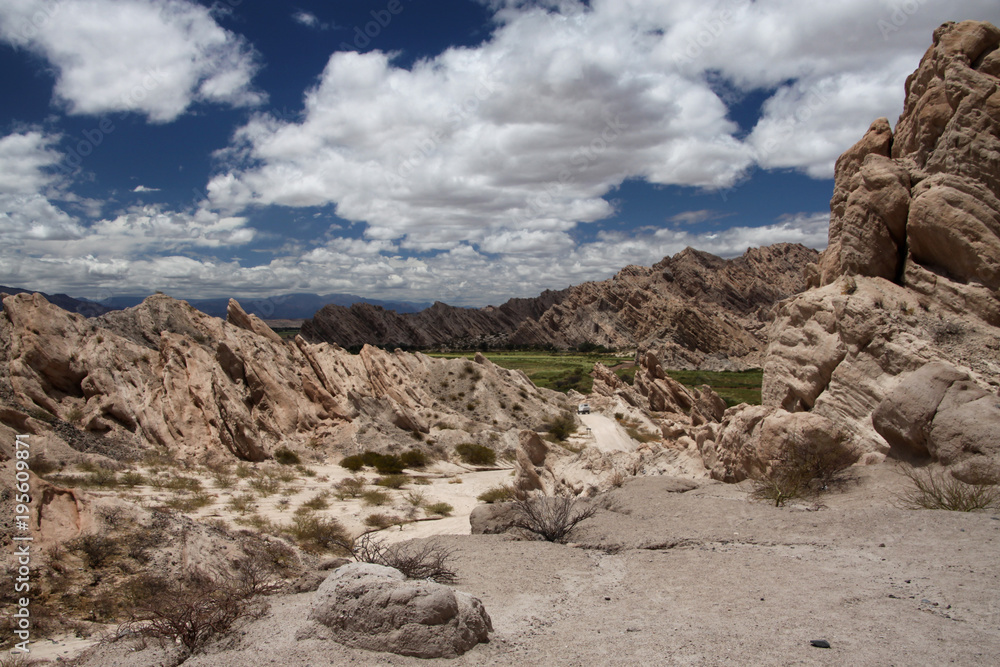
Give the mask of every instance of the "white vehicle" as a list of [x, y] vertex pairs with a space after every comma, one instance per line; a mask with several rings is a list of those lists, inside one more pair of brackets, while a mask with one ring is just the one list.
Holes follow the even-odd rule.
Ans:
[[591, 414], [591, 408], [588, 403], [581, 403], [577, 409], [578, 414]]

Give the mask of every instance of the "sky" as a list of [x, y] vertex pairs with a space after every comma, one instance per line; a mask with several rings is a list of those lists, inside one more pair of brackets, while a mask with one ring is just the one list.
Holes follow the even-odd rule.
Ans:
[[650, 265], [689, 246], [731, 258], [754, 246], [786, 241], [825, 248], [834, 162], [881, 115], [895, 122], [902, 109], [905, 83], [942, 21], [974, 19], [1000, 23], [997, 0], [362, 0], [270, 2], [247, 0], [3, 0], [0, 9], [0, 284], [95, 299], [162, 291], [181, 298], [260, 297], [294, 292], [349, 293], [371, 298], [479, 306], [609, 277], [627, 264]]

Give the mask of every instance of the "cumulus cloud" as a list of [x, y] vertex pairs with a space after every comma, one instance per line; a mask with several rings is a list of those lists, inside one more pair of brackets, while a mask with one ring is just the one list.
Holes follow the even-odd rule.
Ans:
[[[1000, 9], [986, 0], [926, 0], [903, 16], [893, 0], [844, 0], [820, 5], [784, 0], [676, 0], [614, 0], [530, 2], [495, 2], [497, 29], [477, 48], [453, 48], [404, 70], [389, 53], [333, 53], [318, 84], [306, 94], [304, 117], [291, 121], [260, 114], [236, 132], [232, 147], [218, 154], [221, 168], [208, 187], [211, 205], [230, 212], [271, 204], [294, 207], [335, 204], [338, 216], [367, 224], [367, 237], [395, 241], [413, 250], [448, 250], [469, 242], [491, 253], [538, 247], [532, 240], [546, 238], [563, 249], [562, 236], [578, 225], [603, 220], [615, 212], [606, 195], [626, 179], [711, 189], [725, 188], [741, 181], [751, 167], [798, 169], [816, 178], [830, 178], [836, 156], [860, 137], [874, 117], [899, 114], [904, 78], [916, 65], [936, 24], [958, 13], [1000, 20]], [[754, 128], [737, 128], [714, 80], [740, 93], [760, 89], [772, 91]], [[898, 22], [896, 31], [884, 36], [879, 21]]]
[[56, 2], [49, 0], [7, 0], [0, 5], [0, 39], [46, 58], [56, 71], [55, 97], [72, 114], [101, 114], [111, 112], [133, 112], [146, 115], [153, 122], [171, 122], [195, 102], [219, 103], [239, 107], [257, 105], [264, 97], [252, 87], [251, 80], [257, 68], [255, 54], [245, 39], [220, 27], [209, 9], [189, 0], [79, 0]]
[[131, 191], [135, 193], [140, 193], [157, 192], [162, 191], [158, 188], [154, 188], [145, 186], [140, 184]]

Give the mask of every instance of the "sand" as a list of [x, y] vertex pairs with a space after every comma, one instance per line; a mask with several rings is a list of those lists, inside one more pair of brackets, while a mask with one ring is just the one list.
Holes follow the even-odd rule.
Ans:
[[[433, 538], [454, 549], [459, 588], [481, 598], [495, 625], [491, 641], [452, 661], [429, 661], [349, 649], [328, 641], [295, 639], [295, 633], [305, 622], [312, 594], [274, 596], [268, 615], [245, 628], [231, 640], [184, 662], [185, 667], [272, 665], [490, 665], [839, 665], [1000, 664], [1000, 512], [964, 513], [899, 509], [894, 496], [903, 482], [888, 464], [858, 469], [858, 481], [845, 490], [824, 495], [821, 505], [803, 504], [780, 508], [749, 501], [743, 487], [709, 483], [686, 493], [669, 492], [679, 487], [667, 478], [635, 478], [612, 494], [612, 506], [581, 527], [571, 545], [513, 541], [503, 536], [451, 535]], [[81, 667], [153, 666], [163, 659], [160, 649], [132, 650], [126, 643], [97, 647], [80, 662]], [[831, 649], [812, 648], [812, 639], [828, 639]]]

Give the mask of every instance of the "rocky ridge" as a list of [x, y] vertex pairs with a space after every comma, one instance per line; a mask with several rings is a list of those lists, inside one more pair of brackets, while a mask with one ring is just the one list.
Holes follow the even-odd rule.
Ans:
[[207, 316], [184, 303], [159, 295], [148, 298], [140, 306], [89, 320], [51, 305], [40, 294], [7, 296], [0, 326], [0, 421], [5, 428], [32, 434], [52, 458], [77, 459], [81, 453], [131, 459], [152, 448], [179, 458], [201, 461], [219, 457], [258, 461], [269, 458], [279, 446], [313, 456], [364, 449], [389, 450], [413, 446], [417, 437], [445, 451], [458, 442], [476, 442], [503, 450], [511, 429], [532, 428], [563, 410], [564, 395], [535, 388], [523, 374], [499, 368], [487, 360], [437, 360], [424, 356], [364, 347], [357, 356], [329, 344], [309, 344], [300, 337], [285, 343], [258, 318], [245, 313], [235, 301], [230, 302], [227, 322]]
[[439, 304], [419, 313], [402, 315], [376, 307], [357, 304], [349, 308], [328, 305], [303, 326], [302, 334], [307, 340], [335, 342], [346, 347], [364, 344], [421, 346], [503, 344], [567, 348], [589, 343], [619, 349], [652, 348], [673, 368], [741, 368], [758, 364], [763, 346], [768, 312], [775, 302], [805, 289], [802, 271], [819, 254], [798, 244], [778, 244], [749, 250], [739, 258], [727, 260], [690, 248], [651, 267], [628, 266], [610, 280], [586, 283], [558, 292], [547, 292], [534, 299], [514, 299], [497, 308], [463, 309]]
[[[969, 21], [941, 25], [916, 71], [907, 79], [905, 108], [893, 132], [885, 118], [876, 120], [863, 138], [837, 161], [828, 247], [818, 264], [806, 270], [812, 289], [779, 303], [776, 309], [764, 365], [763, 408], [726, 417], [719, 443], [733, 468], [724, 479], [745, 476], [738, 452], [753, 448], [755, 425], [810, 414], [849, 438], [861, 453], [938, 462], [950, 466], [953, 475], [970, 482], [1000, 481], [1000, 447], [988, 432], [1000, 415], [1000, 211], [1000, 31], [992, 24]], [[906, 393], [919, 383], [918, 396]]]

